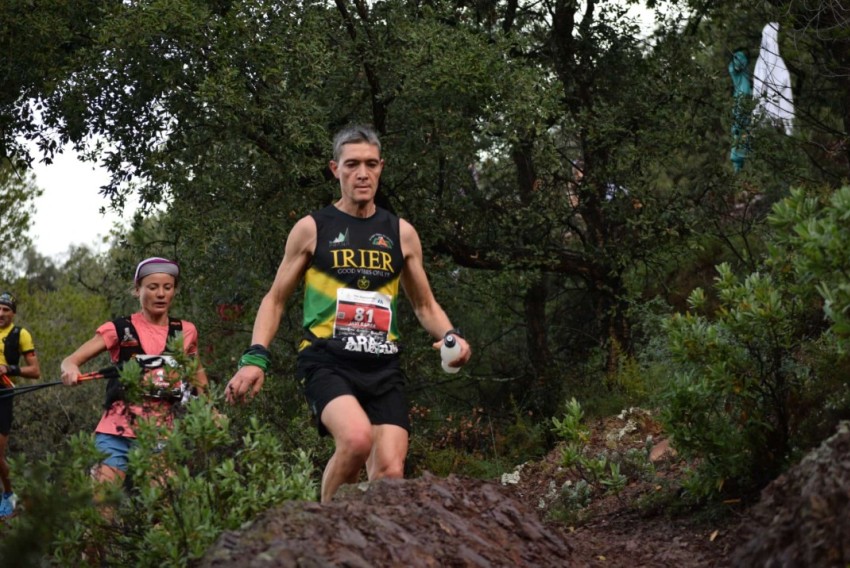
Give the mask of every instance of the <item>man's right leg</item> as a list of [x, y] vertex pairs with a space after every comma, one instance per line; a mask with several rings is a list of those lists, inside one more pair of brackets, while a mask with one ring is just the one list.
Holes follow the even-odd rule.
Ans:
[[368, 417], [355, 397], [351, 395], [342, 395], [331, 400], [325, 407], [321, 415], [322, 422], [334, 439], [335, 450], [325, 469], [322, 480], [321, 499], [323, 503], [329, 502], [339, 487], [345, 483], [356, 483], [363, 467], [370, 455], [372, 444], [372, 426]]
[[8, 434], [0, 434], [0, 480], [2, 483], [2, 499], [0, 499], [0, 518], [5, 518], [12, 515], [14, 511], [16, 503], [16, 498], [12, 492], [10, 476], [10, 469], [5, 457], [8, 444]]
[[10, 469], [6, 457], [9, 435], [11, 430], [13, 411], [13, 398], [0, 399], [0, 481], [2, 493], [12, 493], [12, 487], [10, 475]]
[[7, 493], [11, 492], [10, 470], [6, 458], [6, 452], [8, 444], [8, 435], [4, 434], [0, 434], [0, 482], [2, 482], [2, 492]]

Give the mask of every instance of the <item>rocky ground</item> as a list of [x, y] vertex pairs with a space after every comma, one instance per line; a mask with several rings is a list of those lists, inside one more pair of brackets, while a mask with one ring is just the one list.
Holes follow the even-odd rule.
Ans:
[[525, 464], [498, 480], [484, 481], [456, 477], [440, 478], [433, 476], [344, 487], [332, 504], [292, 502], [266, 513], [242, 530], [225, 533], [204, 558], [203, 567], [236, 566], [463, 567], [570, 566], [582, 567], [849, 566], [850, 559], [850, 428], [846, 425], [820, 449], [766, 489], [762, 501], [749, 511], [735, 510], [741, 504], [731, 501], [727, 513], [709, 520], [692, 514], [671, 515], [668, 510], [685, 467], [647, 412], [635, 410], [592, 425], [588, 447], [592, 453], [625, 454], [630, 449], [645, 451], [653, 466], [633, 478], [616, 496], [597, 491], [585, 506], [567, 506], [581, 477], [575, 469], [562, 467], [560, 447], [540, 462]]
[[617, 460], [629, 481], [613, 493], [595, 482], [596, 489], [584, 492], [578, 489], [588, 476], [574, 467], [563, 467], [563, 447], [557, 447], [544, 459], [524, 464], [492, 481], [427, 475], [415, 479], [391, 480], [343, 487], [331, 505], [292, 501], [264, 513], [249, 525], [223, 534], [201, 562], [205, 568], [222, 567], [539, 567], [563, 566], [588, 567], [850, 567], [850, 423], [842, 423], [834, 435], [764, 490], [758, 503], [746, 510], [734, 499], [725, 504], [725, 514], [711, 516], [674, 506], [687, 465], [671, 447], [657, 423], [645, 411], [633, 409], [618, 416], [591, 423], [585, 447], [588, 456], [606, 455]]
[[[698, 526], [656, 515], [641, 514], [630, 507], [640, 495], [657, 491], [659, 477], [626, 487], [618, 497], [598, 498], [566, 515], [561, 488], [577, 481], [576, 472], [560, 467], [560, 449], [543, 460], [525, 465], [497, 480], [483, 481], [451, 476], [444, 478], [426, 475], [421, 478], [344, 487], [332, 504], [290, 503], [266, 513], [244, 530], [224, 534], [207, 556], [203, 566], [409, 566], [413, 567], [448, 566], [699, 566], [720, 565], [730, 550], [725, 530], [722, 538], [709, 527]], [[595, 424], [589, 446], [600, 451], [646, 446], [647, 436], [658, 436], [656, 424], [642, 413]], [[661, 471], [678, 471], [674, 455], [661, 443], [653, 456]]]
[[[655, 567], [684, 566], [690, 567], [727, 566], [729, 554], [740, 542], [735, 528], [741, 515], [731, 508], [717, 521], [685, 514], [670, 514], [668, 510], [676, 496], [686, 465], [676, 455], [654, 420], [644, 411], [635, 410], [592, 424], [588, 455], [624, 455], [630, 450], [643, 453], [648, 450], [650, 467], [641, 475], [623, 468], [631, 481], [618, 495], [595, 490], [587, 507], [580, 508], [566, 497], [581, 479], [575, 470], [561, 467], [561, 449], [557, 448], [543, 460], [517, 468], [518, 480], [514, 487], [516, 498], [534, 504], [537, 513], [559, 528], [572, 550], [570, 566], [651, 566]], [[512, 476], [503, 476], [503, 480], [513, 481]]]
[[766, 487], [762, 493], [760, 502], [753, 507], [746, 519], [739, 527], [739, 536], [745, 543], [733, 553], [732, 562], [738, 566], [850, 566], [850, 421], [840, 424], [838, 430], [815, 451], [810, 453], [797, 465]]

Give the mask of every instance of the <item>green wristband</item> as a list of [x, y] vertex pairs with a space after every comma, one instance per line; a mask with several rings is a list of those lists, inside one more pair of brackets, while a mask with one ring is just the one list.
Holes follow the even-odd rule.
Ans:
[[269, 359], [260, 355], [247, 353], [242, 355], [239, 361], [238, 366], [240, 369], [245, 366], [256, 366], [260, 368], [265, 372], [267, 372], [270, 365]]

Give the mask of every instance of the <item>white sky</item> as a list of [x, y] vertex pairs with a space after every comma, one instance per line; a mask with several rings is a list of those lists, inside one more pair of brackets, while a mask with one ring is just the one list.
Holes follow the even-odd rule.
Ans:
[[[97, 251], [107, 250], [103, 240], [109, 233], [115, 223], [126, 224], [135, 210], [134, 204], [127, 204], [123, 218], [108, 208], [108, 200], [99, 194], [99, 188], [107, 183], [109, 178], [106, 171], [88, 162], [81, 162], [70, 146], [49, 165], [34, 163], [35, 184], [44, 190], [43, 195], [35, 201], [35, 211], [34, 220], [29, 233], [36, 249], [42, 255], [60, 260], [64, 259], [71, 245], [87, 245]], [[106, 207], [106, 214], [100, 214], [101, 207]]]

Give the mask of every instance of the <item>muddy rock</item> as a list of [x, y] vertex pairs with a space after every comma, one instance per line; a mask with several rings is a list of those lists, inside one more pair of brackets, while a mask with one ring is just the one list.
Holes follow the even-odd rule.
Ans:
[[534, 510], [512, 497], [509, 490], [495, 483], [455, 477], [440, 478], [426, 474], [423, 478], [404, 480], [385, 480], [369, 484], [343, 487], [332, 503], [324, 505], [310, 502], [289, 502], [266, 512], [244, 530], [225, 532], [207, 553], [201, 565], [207, 568], [226, 566], [241, 567], [313, 567], [336, 566], [365, 567], [441, 567], [445, 566], [508, 567], [567, 565], [572, 549], [559, 535], [542, 524]]
[[807, 566], [814, 567], [850, 566], [850, 422], [843, 422], [835, 434], [786, 473], [767, 486], [763, 491], [759, 503], [752, 508], [749, 521], [744, 525], [748, 539], [732, 556], [734, 566], [787, 567]]

